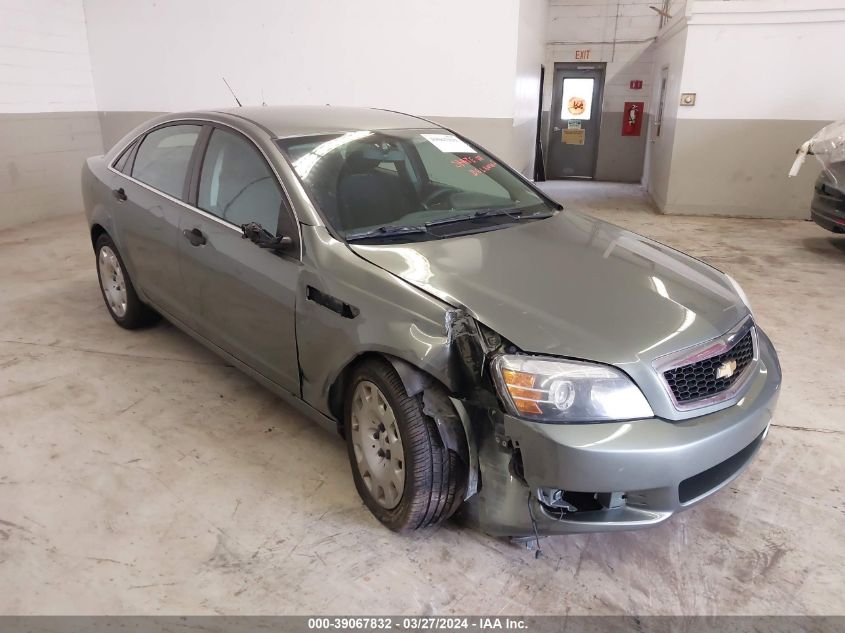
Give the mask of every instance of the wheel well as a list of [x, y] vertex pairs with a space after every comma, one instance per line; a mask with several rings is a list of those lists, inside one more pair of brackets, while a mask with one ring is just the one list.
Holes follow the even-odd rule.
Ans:
[[[355, 357], [342, 369], [329, 390], [329, 410], [336, 420], [340, 434], [344, 436], [344, 397], [353, 373], [360, 364], [375, 358], [389, 362], [398, 374], [408, 395], [420, 397], [424, 413], [434, 420], [443, 445], [454, 451], [464, 462], [470, 470], [477, 468], [477, 450], [471, 439], [472, 434], [468, 425], [461, 416], [450, 401], [450, 391], [446, 385], [432, 375], [402, 359], [386, 354], [374, 352], [366, 352]], [[477, 475], [471, 475], [467, 490], [469, 496], [477, 491]]]
[[101, 235], [108, 233], [101, 225], [94, 223], [91, 228], [91, 237], [92, 247], [96, 248], [96, 244]]
[[339, 433], [344, 434], [344, 414], [343, 410], [344, 402], [344, 395], [347, 389], [349, 381], [356, 367], [370, 359], [377, 358], [384, 360], [385, 356], [375, 352], [365, 352], [352, 359], [340, 372], [331, 386], [329, 392], [328, 403], [330, 412], [337, 421]]
[[357, 367], [371, 359], [387, 360], [396, 369], [409, 395], [415, 395], [423, 391], [423, 387], [430, 384], [436, 385], [448, 394], [450, 390], [433, 376], [409, 363], [393, 356], [376, 352], [364, 352], [351, 360], [341, 371], [333, 383], [329, 391], [328, 403], [330, 412], [338, 422], [338, 428], [343, 434], [344, 414], [343, 409], [344, 403], [343, 399], [347, 389], [349, 380]]

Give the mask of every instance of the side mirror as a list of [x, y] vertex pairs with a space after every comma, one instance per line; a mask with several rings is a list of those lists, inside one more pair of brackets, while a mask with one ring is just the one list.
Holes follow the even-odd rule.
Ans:
[[243, 232], [243, 239], [248, 239], [261, 248], [269, 249], [275, 251], [285, 251], [293, 245], [293, 241], [290, 237], [274, 235], [262, 227], [260, 223], [251, 222], [240, 226]]

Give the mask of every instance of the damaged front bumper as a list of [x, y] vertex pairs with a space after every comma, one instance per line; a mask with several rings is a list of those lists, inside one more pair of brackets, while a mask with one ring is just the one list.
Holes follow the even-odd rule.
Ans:
[[[473, 416], [478, 439], [479, 491], [465, 506], [465, 515], [485, 532], [499, 536], [521, 537], [534, 535], [534, 526], [541, 535], [635, 529], [659, 524], [677, 512], [698, 503], [736, 478], [748, 465], [766, 437], [781, 382], [781, 370], [768, 337], [760, 335], [760, 363], [744, 397], [733, 406], [710, 414], [677, 422], [656, 418], [628, 422], [583, 424], [554, 424], [525, 421], [496, 410], [474, 411]], [[493, 432], [481, 432], [484, 425]]]

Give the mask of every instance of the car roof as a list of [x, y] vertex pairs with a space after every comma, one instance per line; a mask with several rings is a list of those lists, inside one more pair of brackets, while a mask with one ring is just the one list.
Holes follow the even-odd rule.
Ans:
[[254, 122], [278, 137], [304, 136], [337, 132], [400, 129], [440, 128], [436, 124], [411, 115], [381, 109], [332, 106], [253, 106], [222, 109], [215, 112], [238, 117]]

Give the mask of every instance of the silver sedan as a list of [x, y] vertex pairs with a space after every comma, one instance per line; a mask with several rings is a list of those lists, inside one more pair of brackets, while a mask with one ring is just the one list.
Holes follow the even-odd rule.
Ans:
[[656, 242], [560, 206], [493, 155], [457, 133], [413, 116], [367, 109], [264, 107], [164, 115], [131, 132], [104, 156], [89, 158], [83, 172], [83, 192], [103, 297], [114, 322], [128, 329], [146, 327], [162, 316], [346, 440], [353, 479], [364, 503], [384, 525], [399, 532], [436, 524], [458, 511], [488, 533], [507, 536], [628, 529], [654, 525], [709, 496], [739, 475], [764, 443], [782, 375], [772, 343], [757, 325], [741, 288], [725, 273]]

